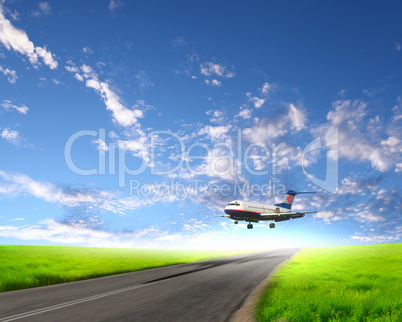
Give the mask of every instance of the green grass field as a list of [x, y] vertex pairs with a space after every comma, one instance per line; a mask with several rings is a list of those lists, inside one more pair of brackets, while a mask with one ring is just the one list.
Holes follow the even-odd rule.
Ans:
[[276, 273], [271, 283], [263, 294], [256, 308], [256, 316], [258, 321], [272, 321], [277, 320], [286, 321], [402, 321], [402, 244], [317, 248], [303, 249], [294, 259]]
[[22, 289], [68, 282], [116, 274], [124, 273], [158, 267], [192, 262], [215, 258], [230, 256], [243, 253], [247, 253], [251, 251], [225, 251], [169, 250], [141, 249], [119, 249], [76, 247], [28, 246], [0, 246], [0, 292]]

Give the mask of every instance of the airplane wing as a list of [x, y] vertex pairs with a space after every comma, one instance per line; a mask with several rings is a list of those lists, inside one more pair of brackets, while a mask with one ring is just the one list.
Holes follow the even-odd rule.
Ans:
[[290, 215], [301, 215], [313, 213], [318, 213], [318, 211], [310, 211], [306, 212], [299, 212], [287, 213]]
[[309, 211], [307, 212], [291, 212], [287, 213], [267, 214], [261, 214], [261, 217], [265, 219], [263, 220], [272, 220], [276, 222], [283, 221], [287, 220], [300, 218], [304, 217], [305, 214], [316, 213], [319, 211]]
[[274, 217], [290, 215], [302, 215], [312, 213], [316, 213], [319, 211], [309, 211], [307, 212], [283, 212], [277, 213], [261, 214], [262, 217]]

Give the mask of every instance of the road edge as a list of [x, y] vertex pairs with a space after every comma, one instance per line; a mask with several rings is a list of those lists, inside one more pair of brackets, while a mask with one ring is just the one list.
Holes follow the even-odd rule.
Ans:
[[300, 248], [296, 253], [292, 255], [279, 264], [267, 277], [254, 288], [244, 301], [241, 307], [230, 317], [229, 321], [234, 322], [256, 322], [255, 313], [255, 309], [258, 301], [263, 292], [272, 280], [276, 272], [279, 270], [295, 257], [301, 250]]

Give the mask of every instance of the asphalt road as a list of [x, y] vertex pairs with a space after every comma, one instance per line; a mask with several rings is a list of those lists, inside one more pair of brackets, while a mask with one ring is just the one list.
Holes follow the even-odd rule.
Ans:
[[17, 320], [28, 321], [227, 321], [243, 304], [247, 297], [259, 283], [263, 281], [279, 264], [295, 254], [300, 249], [278, 249], [270, 251], [235, 256], [187, 264], [148, 270], [69, 283], [10, 292], [0, 293], [0, 321], [13, 321]]

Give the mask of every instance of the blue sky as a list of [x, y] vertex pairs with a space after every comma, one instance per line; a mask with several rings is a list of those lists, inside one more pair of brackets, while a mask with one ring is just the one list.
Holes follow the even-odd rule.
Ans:
[[[328, 246], [399, 242], [401, 238], [402, 108], [402, 25], [399, 15], [402, 5], [394, 2], [328, 2], [206, 1], [202, 2], [124, 1], [4, 1], [0, 2], [0, 225], [0, 244], [64, 245], [118, 247], [189, 248], [251, 248]], [[301, 219], [278, 223], [276, 229], [269, 229], [267, 223], [256, 224], [253, 230], [247, 230], [244, 223], [235, 226], [231, 220], [217, 217], [229, 201], [236, 199], [271, 204], [282, 200], [280, 193], [289, 190], [318, 192], [314, 195], [296, 197], [294, 210], [320, 210]], [[307, 154], [310, 142], [320, 142], [322, 147]], [[336, 133], [329, 144], [328, 133]]]

